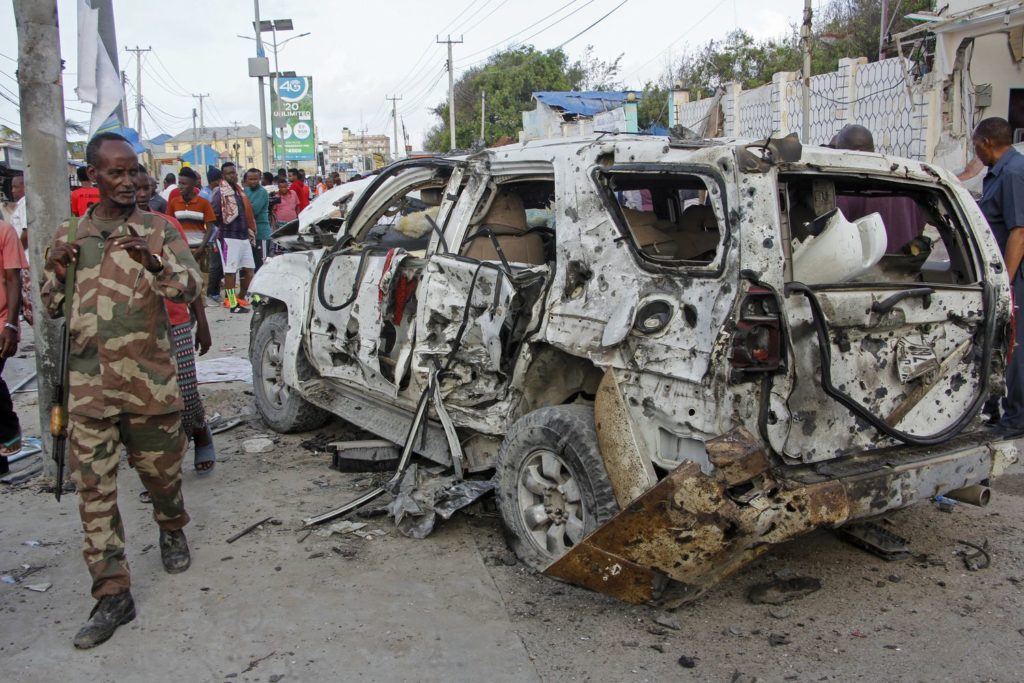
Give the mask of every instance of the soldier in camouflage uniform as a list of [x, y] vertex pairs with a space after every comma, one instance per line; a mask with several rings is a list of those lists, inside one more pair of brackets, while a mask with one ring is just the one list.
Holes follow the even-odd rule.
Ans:
[[108, 639], [118, 627], [136, 617], [124, 547], [126, 538], [117, 505], [116, 478], [122, 442], [152, 501], [160, 535], [161, 556], [166, 570], [174, 574], [188, 568], [191, 558], [182, 528], [189, 522], [181, 492], [181, 463], [187, 441], [180, 425], [181, 399], [178, 388], [164, 299], [187, 304], [199, 294], [201, 275], [187, 245], [164, 217], [140, 212], [135, 205], [138, 163], [132, 146], [118, 134], [97, 134], [89, 143], [86, 156], [89, 174], [100, 190], [100, 201], [79, 220], [72, 243], [68, 243], [68, 223], [58, 230], [46, 264], [42, 297], [51, 316], [63, 316], [66, 278], [71, 261], [76, 265], [70, 315], [69, 393], [68, 397], [70, 472], [80, 494], [79, 510], [85, 534], [83, 553], [92, 577], [92, 594], [98, 601], [87, 623], [74, 638], [75, 647], [90, 648]]

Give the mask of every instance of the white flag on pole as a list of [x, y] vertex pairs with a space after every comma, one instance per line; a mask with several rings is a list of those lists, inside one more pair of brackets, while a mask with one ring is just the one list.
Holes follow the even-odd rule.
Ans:
[[123, 127], [122, 102], [125, 96], [119, 73], [117, 47], [112, 0], [78, 0], [78, 84], [76, 90], [79, 100], [92, 104], [92, 113], [89, 128], [90, 137], [99, 132]]

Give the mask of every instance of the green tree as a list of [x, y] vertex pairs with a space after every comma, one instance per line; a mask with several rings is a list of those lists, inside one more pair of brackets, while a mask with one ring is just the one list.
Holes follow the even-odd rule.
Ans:
[[[608, 63], [596, 58], [589, 46], [582, 61], [571, 62], [561, 49], [540, 51], [531, 46], [521, 46], [492, 55], [485, 63], [464, 72], [455, 83], [456, 147], [464, 149], [470, 147], [480, 138], [481, 91], [486, 94], [486, 145], [506, 136], [516, 139], [522, 124], [521, 111], [532, 109], [532, 92], [549, 90], [558, 91], [586, 89], [610, 90], [619, 86], [616, 80], [622, 55]], [[426, 135], [424, 144], [427, 150], [444, 152], [450, 150], [449, 107], [447, 100], [432, 108], [439, 121]]]
[[[815, 74], [837, 70], [839, 59], [846, 57], [866, 57], [871, 61], [878, 61], [879, 34], [881, 19], [881, 0], [830, 0], [817, 11], [814, 20], [812, 48], [812, 69]], [[932, 0], [902, 0], [898, 3], [890, 3], [889, 32], [897, 33], [918, 24], [903, 18], [908, 14], [932, 10], [937, 3]], [[895, 56], [895, 51], [891, 48], [887, 56]]]
[[[792, 24], [784, 36], [758, 41], [743, 30], [732, 31], [722, 40], [713, 40], [694, 51], [684, 55], [672, 71], [672, 79], [691, 91], [693, 98], [708, 97], [727, 82], [739, 82], [745, 90], [771, 82], [774, 72], [801, 70], [803, 61], [798, 25]], [[882, 0], [828, 0], [816, 11], [813, 20], [811, 48], [813, 74], [826, 73], [837, 69], [839, 60], [845, 57], [866, 57], [871, 61], [877, 61]], [[890, 18], [890, 33], [896, 33], [915, 25], [903, 17], [907, 14], [932, 9], [933, 0], [904, 0], [897, 4]]]

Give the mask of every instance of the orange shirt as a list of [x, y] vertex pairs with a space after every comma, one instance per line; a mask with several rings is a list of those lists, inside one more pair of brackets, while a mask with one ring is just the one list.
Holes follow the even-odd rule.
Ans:
[[[13, 227], [8, 223], [0, 221], [0, 270], [17, 269], [26, 269], [29, 265], [20, 241]], [[6, 290], [5, 284], [6, 280], [0, 272], [0, 329], [8, 322], [8, 314]], [[11, 323], [19, 326], [19, 321], [15, 320]]]
[[172, 193], [168, 201], [166, 213], [180, 223], [186, 234], [186, 240], [189, 246], [195, 246], [200, 243], [206, 231], [206, 225], [216, 220], [211, 204], [205, 199], [194, 193], [191, 200], [186, 202], [180, 192]]

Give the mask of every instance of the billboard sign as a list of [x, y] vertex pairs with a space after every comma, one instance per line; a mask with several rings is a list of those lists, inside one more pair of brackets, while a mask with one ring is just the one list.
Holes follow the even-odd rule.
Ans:
[[297, 161], [315, 160], [315, 143], [313, 109], [312, 77], [276, 77], [273, 84], [271, 101], [274, 155], [276, 160]]

